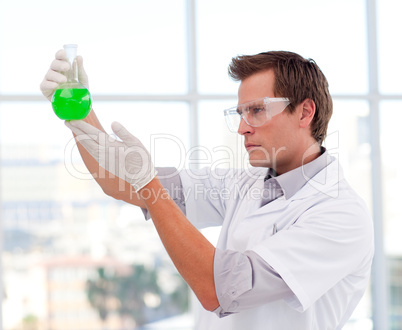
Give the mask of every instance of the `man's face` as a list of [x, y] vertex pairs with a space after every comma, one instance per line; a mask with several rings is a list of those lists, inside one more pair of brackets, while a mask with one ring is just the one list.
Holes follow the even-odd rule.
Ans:
[[[250, 126], [242, 119], [237, 133], [244, 135], [244, 142], [249, 155], [250, 165], [258, 167], [269, 167], [273, 168], [280, 174], [294, 168], [295, 160], [299, 143], [298, 129], [299, 123], [298, 116], [299, 110], [296, 106], [296, 110], [293, 114], [289, 114], [286, 110], [279, 114], [273, 117], [262, 126], [256, 127]], [[274, 86], [275, 78], [272, 69], [254, 74], [241, 82], [238, 93], [238, 104], [242, 104], [257, 99], [265, 97], [288, 97], [288, 95], [274, 95]]]

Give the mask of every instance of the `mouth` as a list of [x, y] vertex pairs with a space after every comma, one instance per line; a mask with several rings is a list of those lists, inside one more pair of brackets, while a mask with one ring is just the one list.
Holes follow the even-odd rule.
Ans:
[[258, 145], [250, 143], [246, 143], [245, 146], [246, 150], [249, 151], [256, 148], [261, 147], [261, 145]]

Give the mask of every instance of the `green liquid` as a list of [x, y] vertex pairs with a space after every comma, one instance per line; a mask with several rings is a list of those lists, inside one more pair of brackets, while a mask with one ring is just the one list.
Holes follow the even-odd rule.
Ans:
[[79, 88], [74, 87], [70, 88], [66, 86], [66, 88], [61, 88], [56, 90], [53, 96], [52, 102], [52, 106], [55, 113], [60, 119], [67, 120], [77, 120], [84, 119], [89, 113], [91, 109], [91, 96], [89, 92], [85, 87]]

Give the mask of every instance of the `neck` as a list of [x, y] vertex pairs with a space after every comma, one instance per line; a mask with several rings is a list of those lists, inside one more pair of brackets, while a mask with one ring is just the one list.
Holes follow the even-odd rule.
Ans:
[[282, 164], [278, 164], [274, 169], [278, 175], [280, 175], [290, 171], [294, 169], [304, 165], [318, 158], [321, 154], [321, 146], [315, 140], [304, 148], [300, 148], [301, 152], [290, 152], [288, 161], [286, 161]]

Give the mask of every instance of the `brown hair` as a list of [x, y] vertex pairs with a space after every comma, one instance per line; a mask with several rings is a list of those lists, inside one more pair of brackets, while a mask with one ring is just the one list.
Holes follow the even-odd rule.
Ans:
[[229, 75], [236, 81], [241, 81], [250, 76], [256, 73], [267, 70], [272, 69], [275, 75], [274, 94], [279, 97], [289, 97], [291, 104], [287, 107], [290, 114], [294, 111], [296, 106], [308, 98], [313, 100], [316, 106], [316, 111], [311, 126], [312, 136], [321, 144], [326, 136], [328, 124], [331, 117], [333, 109], [332, 100], [328, 88], [328, 83], [324, 75], [313, 59], [306, 59], [295, 53], [284, 51], [271, 51], [253, 55], [243, 55], [232, 58], [228, 71]]

